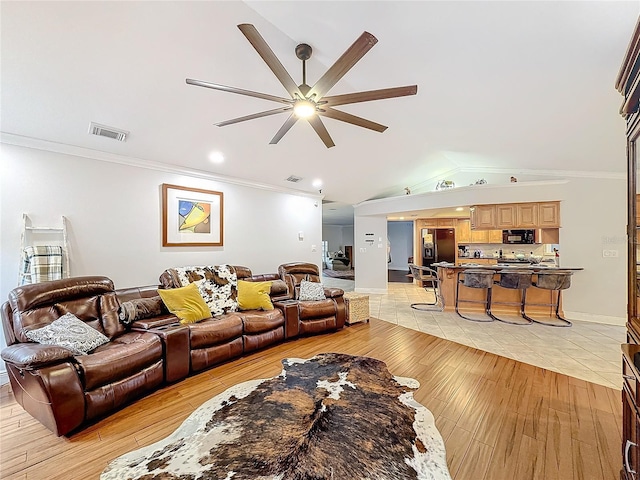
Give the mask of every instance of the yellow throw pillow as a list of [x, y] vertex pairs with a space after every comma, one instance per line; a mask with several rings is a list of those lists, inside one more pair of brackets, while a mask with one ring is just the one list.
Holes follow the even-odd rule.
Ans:
[[272, 283], [271, 281], [259, 282], [252, 282], [239, 280], [237, 283], [238, 297], [237, 299], [240, 310], [254, 310], [258, 309], [267, 310], [273, 310], [274, 308], [269, 295]]
[[207, 305], [199, 292], [196, 284], [192, 283], [187, 286], [179, 288], [169, 289], [158, 289], [158, 293], [169, 311], [180, 319], [181, 324], [195, 323], [204, 319], [211, 317], [211, 313]]

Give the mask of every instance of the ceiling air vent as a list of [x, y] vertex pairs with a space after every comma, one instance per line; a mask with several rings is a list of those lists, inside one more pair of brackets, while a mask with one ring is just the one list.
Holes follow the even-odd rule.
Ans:
[[296, 175], [291, 175], [285, 180], [287, 181], [295, 183], [300, 182], [298, 181], [302, 180], [302, 177], [294, 176]]
[[119, 141], [124, 142], [129, 134], [128, 131], [121, 130], [111, 127], [91, 122], [89, 129], [89, 133], [95, 135], [110, 138]]

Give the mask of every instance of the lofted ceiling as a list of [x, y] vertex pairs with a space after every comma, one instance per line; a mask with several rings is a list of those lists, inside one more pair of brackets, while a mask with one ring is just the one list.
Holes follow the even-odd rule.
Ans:
[[[551, 177], [554, 172], [625, 173], [624, 120], [617, 114], [621, 99], [613, 84], [640, 9], [640, 2], [529, 2], [313, 1], [33, 2], [1, 2], [1, 131], [8, 133], [287, 188], [318, 193], [311, 181], [321, 178], [327, 218], [344, 206], [371, 199], [404, 194], [407, 185], [415, 192], [433, 190], [438, 179], [461, 171], [508, 181], [508, 171]], [[287, 117], [286, 113], [217, 128], [214, 123], [278, 107], [269, 101], [186, 85], [186, 77], [281, 96], [288, 94], [236, 26], [241, 23], [253, 23], [297, 83], [302, 83], [301, 64], [293, 52], [297, 43], [310, 43], [314, 54], [307, 64], [307, 80], [311, 86], [365, 29], [379, 41], [329, 92], [333, 94], [417, 84], [417, 96], [341, 106], [343, 110], [390, 127], [382, 134], [330, 119], [322, 119], [337, 146], [327, 149], [307, 122], [298, 122], [276, 146], [268, 144]], [[91, 121], [131, 132], [125, 144], [86, 134]], [[214, 165], [207, 158], [212, 151], [222, 152], [226, 162]], [[285, 181], [291, 174], [303, 178], [295, 184]]]

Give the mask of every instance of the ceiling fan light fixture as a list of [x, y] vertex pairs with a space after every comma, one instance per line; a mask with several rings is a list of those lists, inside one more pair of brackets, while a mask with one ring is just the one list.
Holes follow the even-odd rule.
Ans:
[[293, 110], [295, 115], [299, 118], [308, 118], [316, 113], [316, 104], [309, 100], [296, 100]]

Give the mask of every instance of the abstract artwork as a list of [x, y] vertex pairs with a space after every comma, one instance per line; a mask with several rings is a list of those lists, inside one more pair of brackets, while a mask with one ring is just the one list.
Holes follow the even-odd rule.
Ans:
[[163, 246], [223, 246], [223, 196], [222, 192], [191, 188], [167, 184], [162, 184], [162, 212], [163, 234]]

